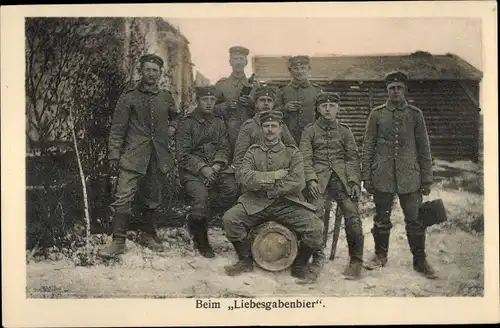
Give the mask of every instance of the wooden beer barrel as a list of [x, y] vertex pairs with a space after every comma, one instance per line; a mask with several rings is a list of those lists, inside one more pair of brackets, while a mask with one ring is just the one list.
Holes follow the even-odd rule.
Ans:
[[272, 221], [268, 221], [252, 229], [251, 234], [252, 247], [251, 248], [252, 253], [255, 263], [264, 270], [276, 272], [284, 270], [290, 267], [295, 260], [298, 250], [298, 241], [295, 233], [279, 223]]

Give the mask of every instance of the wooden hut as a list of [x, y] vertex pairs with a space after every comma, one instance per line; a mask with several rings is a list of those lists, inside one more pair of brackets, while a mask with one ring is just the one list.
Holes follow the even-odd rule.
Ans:
[[[408, 101], [423, 110], [432, 149], [433, 157], [450, 161], [461, 160], [478, 160], [479, 150], [479, 85], [483, 74], [468, 62], [453, 54], [435, 55], [419, 51], [408, 55], [311, 57], [311, 80], [320, 85], [327, 91], [340, 92], [342, 97], [342, 108], [338, 119], [349, 125], [354, 132], [357, 142], [361, 144], [367, 119], [371, 109], [385, 102], [387, 94], [383, 78], [387, 72], [400, 69], [405, 71], [409, 74], [408, 91]], [[252, 66], [258, 80], [266, 81], [268, 85], [279, 86], [289, 83], [290, 77], [287, 67], [287, 57], [255, 56], [252, 60]]]

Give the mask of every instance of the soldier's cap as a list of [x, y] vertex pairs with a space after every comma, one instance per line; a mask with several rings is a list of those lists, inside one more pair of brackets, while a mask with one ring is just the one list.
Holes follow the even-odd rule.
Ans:
[[140, 63], [142, 64], [148, 62], [154, 63], [159, 65], [161, 67], [163, 66], [164, 62], [162, 58], [157, 55], [153, 54], [146, 54], [142, 56], [141, 56], [139, 60]]
[[249, 52], [249, 49], [246, 48], [241, 46], [233, 46], [229, 48], [229, 51], [230, 55], [237, 54], [235, 55], [239, 55], [248, 56]]
[[405, 73], [401, 71], [391, 71], [385, 75], [384, 80], [387, 87], [390, 83], [397, 82], [401, 82], [406, 83], [408, 79], [408, 75]]
[[276, 92], [274, 88], [267, 86], [259, 86], [255, 92], [254, 100], [255, 99], [256, 101], [259, 97], [263, 96], [267, 96], [270, 97], [274, 100], [275, 100], [276, 94]]
[[197, 97], [200, 98], [200, 97], [213, 96], [217, 97], [217, 91], [215, 87], [216, 86], [210, 85], [206, 86], [196, 86], [195, 88], [195, 92]]
[[288, 66], [291, 67], [303, 65], [308, 65], [310, 64], [310, 60], [309, 56], [303, 55], [298, 55], [296, 56], [292, 56], [288, 58]]
[[340, 95], [339, 93], [331, 92], [321, 92], [316, 95], [316, 97], [315, 102], [317, 106], [323, 103], [329, 103], [327, 102], [334, 103], [339, 103], [340, 101]]
[[259, 120], [261, 125], [265, 122], [274, 121], [279, 122], [281, 123], [283, 118], [283, 114], [281, 111], [273, 110], [267, 110], [269, 111], [264, 111], [259, 114]]

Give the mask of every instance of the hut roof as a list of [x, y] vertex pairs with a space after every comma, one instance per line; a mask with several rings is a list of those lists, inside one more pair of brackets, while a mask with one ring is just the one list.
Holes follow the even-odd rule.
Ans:
[[[411, 54], [399, 55], [339, 56], [311, 56], [311, 80], [334, 80], [357, 81], [383, 81], [384, 76], [387, 72], [395, 70], [402, 70], [408, 73], [410, 80], [459, 80], [480, 81], [482, 77], [482, 72], [455, 54], [435, 55], [422, 51], [418, 51]], [[289, 80], [290, 76], [287, 67], [287, 56], [253, 56], [252, 61], [254, 72], [259, 80]]]

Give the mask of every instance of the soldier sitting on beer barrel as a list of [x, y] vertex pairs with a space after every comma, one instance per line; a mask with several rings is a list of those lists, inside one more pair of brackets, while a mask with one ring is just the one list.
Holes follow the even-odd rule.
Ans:
[[232, 276], [253, 270], [253, 262], [251, 244], [249, 233], [251, 229], [269, 220], [273, 220], [289, 228], [296, 233], [301, 241], [298, 253], [292, 266], [292, 276], [299, 278], [299, 283], [312, 281], [316, 280], [318, 272], [311, 271], [307, 264], [313, 252], [322, 247], [323, 223], [314, 213], [315, 207], [306, 202], [301, 192], [305, 186], [303, 159], [299, 149], [292, 145], [285, 145], [280, 138], [282, 130], [282, 113], [278, 111], [265, 111], [260, 114], [260, 123], [265, 137], [262, 143], [252, 145], [245, 154], [241, 167], [240, 179], [244, 192], [239, 198], [237, 204], [227, 211], [222, 218], [227, 238], [234, 246], [239, 259], [236, 264], [225, 267], [226, 274]]
[[[316, 96], [316, 106], [320, 116], [315, 122], [306, 126], [303, 132], [300, 144], [300, 149], [303, 155], [308, 198], [318, 209], [317, 215], [322, 219], [325, 214], [324, 194], [329, 192], [340, 208], [345, 218], [345, 229], [349, 252], [350, 261], [344, 272], [347, 279], [356, 279], [360, 277], [363, 260], [364, 237], [358, 207], [357, 199], [360, 194], [361, 179], [360, 172], [360, 159], [353, 133], [347, 125], [337, 121], [336, 117], [339, 110], [340, 95], [332, 92], [322, 92]], [[321, 260], [325, 257], [322, 250], [313, 254], [313, 263], [321, 266]]]

